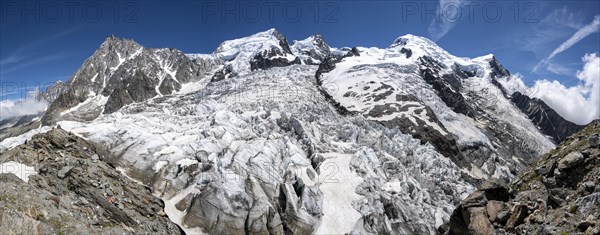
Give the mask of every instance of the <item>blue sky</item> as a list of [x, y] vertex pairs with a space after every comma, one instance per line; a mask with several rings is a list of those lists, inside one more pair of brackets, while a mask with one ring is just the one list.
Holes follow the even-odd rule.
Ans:
[[[238, 38], [275, 27], [290, 40], [303, 39], [315, 33], [321, 33], [332, 47], [355, 46], [388, 47], [398, 35], [413, 34], [434, 39], [442, 47], [457, 56], [474, 57], [493, 53], [511, 73], [520, 73], [526, 85], [538, 80], [557, 80], [569, 87], [581, 83], [575, 74], [584, 67], [583, 55], [600, 52], [600, 35], [594, 21], [600, 14], [600, 1], [496, 1], [470, 2], [457, 0], [429, 1], [345, 1], [341, 2], [309, 1], [276, 2], [272, 1], [151, 1], [135, 2], [91, 1], [80, 3], [55, 1], [27, 2], [2, 0], [0, 4], [0, 79], [2, 84], [1, 99], [23, 97], [25, 92], [14, 93], [15, 87], [28, 89], [60, 80], [66, 81], [102, 42], [107, 35], [131, 38], [145, 46], [177, 48], [187, 53], [210, 53], [224, 40]], [[576, 34], [583, 36], [570, 41], [575, 43], [563, 44]], [[547, 58], [562, 45], [564, 46], [551, 59]], [[588, 25], [588, 31], [577, 33]]]

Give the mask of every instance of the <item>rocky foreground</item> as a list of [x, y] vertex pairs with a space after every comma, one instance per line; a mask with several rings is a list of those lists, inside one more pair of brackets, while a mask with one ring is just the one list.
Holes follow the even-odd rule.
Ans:
[[151, 194], [149, 189], [124, 176], [116, 169], [105, 161], [103, 152], [100, 147], [73, 134], [60, 129], [54, 129], [46, 133], [36, 135], [26, 143], [0, 154], [0, 227], [3, 234], [177, 234], [181, 233], [177, 225], [169, 221], [162, 211], [164, 205], [162, 201]]
[[439, 232], [446, 234], [600, 234], [600, 120], [589, 125], [583, 130], [569, 137], [559, 146], [536, 161], [507, 186], [497, 180], [490, 180], [481, 185], [478, 189], [461, 202], [452, 214], [449, 222], [439, 228]]

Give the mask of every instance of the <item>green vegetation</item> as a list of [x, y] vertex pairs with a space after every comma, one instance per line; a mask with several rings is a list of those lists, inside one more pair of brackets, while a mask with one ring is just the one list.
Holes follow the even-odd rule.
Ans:
[[569, 213], [574, 214], [576, 214], [578, 209], [578, 207], [579, 206], [575, 205], [571, 207], [570, 206]]
[[522, 176], [522, 180], [520, 181], [515, 185], [517, 187], [515, 187], [519, 192], [529, 190], [529, 186], [535, 181], [540, 181], [542, 178], [542, 176], [538, 174], [534, 171], [530, 171], [528, 172]]

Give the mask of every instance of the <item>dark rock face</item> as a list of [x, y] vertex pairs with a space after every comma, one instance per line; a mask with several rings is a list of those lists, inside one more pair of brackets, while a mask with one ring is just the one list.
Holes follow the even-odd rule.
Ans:
[[516, 91], [512, 96], [511, 100], [521, 111], [527, 115], [532, 122], [538, 126], [542, 133], [551, 137], [555, 143], [560, 143], [567, 137], [584, 128], [584, 126], [578, 125], [564, 119], [543, 101], [536, 98], [531, 98]]
[[[272, 48], [269, 50], [258, 53], [250, 62], [251, 69], [252, 71], [260, 69], [264, 70], [275, 67], [283, 67], [295, 64], [301, 64], [300, 59], [293, 54], [290, 48], [286, 38], [279, 32], [275, 30], [273, 34], [279, 42], [279, 46], [283, 49], [276, 48]], [[292, 60], [288, 60], [287, 56], [296, 57]]]
[[344, 115], [348, 115], [353, 114], [347, 108], [342, 105], [336, 100], [327, 92], [323, 86], [322, 81], [320, 78], [323, 73], [329, 72], [335, 69], [335, 64], [339, 62], [343, 58], [333, 57], [327, 57], [319, 66], [317, 70], [315, 76], [317, 86], [318, 85], [320, 94], [334, 107], [339, 114]]
[[21, 125], [26, 124], [30, 122], [34, 119], [40, 116], [38, 115], [27, 115], [23, 116], [19, 116], [11, 118], [0, 120], [0, 127], [5, 127], [1, 129], [0, 130], [2, 130], [5, 128], [16, 127]]
[[[460, 93], [456, 92], [457, 88], [456, 82], [452, 83], [445, 82], [452, 79], [445, 79], [436, 75], [442, 67], [442, 66], [432, 59], [426, 56], [419, 58], [422, 66], [421, 71], [421, 75], [426, 82], [431, 85], [438, 93], [443, 102], [455, 112], [460, 113], [473, 118], [475, 112], [466, 102], [464, 97]], [[455, 84], [454, 87], [447, 84]]]
[[[147, 49], [133, 41], [109, 36], [95, 52], [61, 88], [57, 98], [53, 101], [42, 119], [42, 125], [50, 125], [61, 119], [87, 121], [92, 120], [102, 113], [111, 113], [132, 102], [140, 102], [161, 95], [167, 95], [180, 89], [181, 85], [199, 79], [204, 73], [207, 68], [201, 63], [192, 60], [180, 51], [173, 49]], [[90, 105], [95, 105], [99, 108], [87, 107], [86, 111], [75, 112], [66, 116], [60, 113], [74, 107], [81, 103], [91, 99], [102, 100], [101, 96], [107, 97], [109, 101], [105, 103], [97, 103], [92, 101]]]
[[493, 78], [510, 76], [510, 72], [501, 65], [495, 57], [492, 57], [492, 58], [489, 62], [490, 65], [493, 70], [491, 75], [492, 77]]
[[114, 168], [104, 161], [107, 152], [93, 142], [89, 142], [61, 129], [55, 129], [46, 133], [33, 136], [31, 140], [0, 155], [0, 163], [15, 162], [34, 167], [37, 173], [28, 177], [29, 181], [25, 182], [9, 173], [0, 174], [0, 228], [4, 231], [16, 231], [28, 234], [54, 234], [143, 233], [180, 234], [179, 228], [164, 216], [162, 201], [152, 195], [148, 189], [122, 175]]
[[359, 56], [360, 56], [360, 52], [359, 52], [358, 48], [354, 47], [343, 57]]
[[[252, 71], [260, 69], [264, 70], [275, 67], [284, 67], [295, 64], [301, 64], [300, 58], [296, 57], [291, 61], [286, 58], [276, 56], [285, 56], [278, 49], [274, 48], [269, 51], [262, 53], [256, 55], [250, 63]], [[272, 58], [276, 57], [278, 58]]]
[[[600, 186], [600, 150], [599, 146], [590, 144], [589, 138], [600, 134], [600, 122], [596, 122], [589, 125], [582, 130], [567, 138], [560, 146], [543, 156], [524, 171], [508, 186], [494, 180], [486, 182], [476, 191], [460, 203], [453, 213], [448, 224], [440, 227], [440, 232], [446, 234], [596, 234], [600, 233]], [[481, 213], [484, 207], [489, 217], [489, 221], [473, 220], [473, 214]], [[494, 226], [490, 233], [489, 226], [481, 226], [488, 223]]]
[[[456, 140], [450, 135], [444, 135], [434, 128], [428, 125], [418, 118], [416, 124], [406, 118], [395, 118], [388, 121], [379, 121], [385, 126], [389, 128], [398, 128], [405, 133], [409, 133], [414, 137], [420, 140], [422, 144], [431, 143], [440, 152], [445, 156], [449, 156], [453, 160], [457, 162], [463, 161], [463, 159], [459, 157], [460, 153], [456, 144]], [[368, 113], [364, 116], [379, 117], [392, 113], [399, 112], [405, 112], [410, 107], [398, 107], [398, 105], [392, 105], [388, 104], [383, 106], [376, 106]], [[423, 104], [417, 107], [417, 110], [421, 109], [421, 112], [426, 112], [426, 116], [434, 123], [446, 131], [442, 124], [438, 119], [431, 108]], [[407, 101], [420, 102], [417, 98], [411, 95], [407, 95], [400, 97], [396, 97], [396, 100], [401, 101]], [[463, 162], [463, 164], [467, 164], [469, 162]]]
[[412, 55], [412, 51], [411, 49], [407, 49], [403, 47], [400, 51], [402, 53], [406, 55], [406, 58], [410, 58]]
[[215, 73], [212, 77], [211, 80], [211, 82], [217, 82], [225, 79], [230, 77], [234, 77], [237, 75], [234, 71], [233, 73], [231, 66], [224, 66], [223, 68], [216, 72]]

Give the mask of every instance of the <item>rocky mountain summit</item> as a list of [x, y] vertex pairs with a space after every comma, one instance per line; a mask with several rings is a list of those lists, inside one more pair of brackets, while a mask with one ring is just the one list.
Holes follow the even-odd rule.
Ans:
[[180, 90], [183, 84], [201, 79], [211, 68], [210, 64], [204, 62], [202, 58], [192, 59], [177, 49], [155, 49], [145, 48], [132, 40], [118, 38], [114, 36], [108, 36], [102, 44], [61, 88], [61, 92], [52, 103], [42, 119], [42, 125], [50, 125], [59, 120], [70, 120], [87, 121], [92, 120], [100, 115], [114, 112], [125, 105], [146, 100], [159, 96], [167, 95]]
[[600, 234], [600, 119], [569, 137], [560, 145], [534, 162], [514, 180], [508, 186], [496, 180], [487, 181], [474, 192], [461, 202], [450, 218], [449, 223], [439, 228], [441, 232], [447, 234], [588, 234]]
[[26, 142], [0, 155], [0, 227], [4, 234], [136, 234], [144, 233], [181, 234], [177, 225], [168, 220], [163, 211], [163, 202], [151, 194], [149, 189], [121, 174], [115, 167], [108, 163], [110, 154], [100, 146], [61, 129], [54, 129], [45, 133], [36, 135]]

